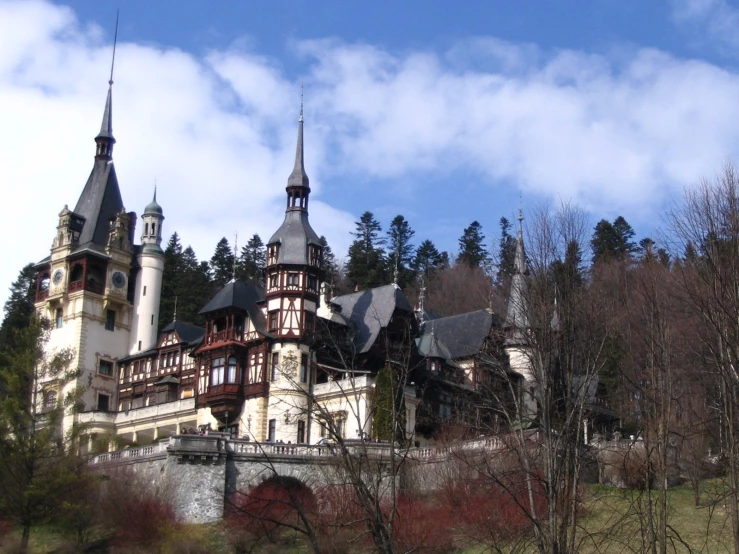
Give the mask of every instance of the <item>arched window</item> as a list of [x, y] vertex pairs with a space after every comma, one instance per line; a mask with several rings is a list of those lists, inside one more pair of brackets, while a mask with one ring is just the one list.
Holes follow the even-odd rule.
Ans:
[[44, 409], [55, 409], [57, 402], [57, 392], [54, 390], [50, 390], [45, 393], [44, 398]]
[[156, 234], [156, 223], [152, 223], [152, 227], [151, 232], [152, 236], [155, 236]]
[[149, 227], [148, 223], [145, 223], [144, 230], [144, 235], [147, 236], [149, 235]]
[[225, 357], [220, 357], [218, 358], [214, 358], [212, 362], [210, 382], [210, 386], [217, 386], [223, 384], [224, 378], [224, 367]]
[[237, 361], [235, 357], [231, 356], [228, 361], [227, 383], [236, 383], [236, 377]]

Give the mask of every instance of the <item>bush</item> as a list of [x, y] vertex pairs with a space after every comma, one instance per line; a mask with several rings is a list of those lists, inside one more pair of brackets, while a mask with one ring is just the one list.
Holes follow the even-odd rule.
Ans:
[[432, 498], [422, 498], [401, 494], [397, 499], [395, 504], [396, 512], [393, 522], [393, 541], [400, 552], [415, 551], [441, 554], [455, 551], [453, 543], [452, 523], [455, 518], [450, 517], [449, 508], [437, 502]]
[[178, 525], [174, 507], [172, 489], [166, 481], [153, 487], [137, 474], [129, 470], [123, 469], [111, 476], [110, 480], [102, 485], [99, 504], [101, 524], [112, 533], [112, 543], [119, 548], [145, 548], [150, 552], [158, 547], [163, 538]]

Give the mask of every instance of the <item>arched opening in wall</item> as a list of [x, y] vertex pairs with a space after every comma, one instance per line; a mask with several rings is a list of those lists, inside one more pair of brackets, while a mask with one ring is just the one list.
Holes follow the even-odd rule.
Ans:
[[83, 265], [78, 263], [73, 266], [70, 273], [70, 282], [76, 282], [81, 280], [83, 276], [84, 269]]
[[297, 478], [286, 476], [274, 475], [259, 484], [250, 487], [246, 490], [239, 490], [231, 494], [227, 500], [227, 509], [226, 522], [228, 526], [245, 530], [257, 538], [265, 537], [272, 541], [276, 540], [282, 531], [295, 527], [302, 528], [304, 524], [301, 518], [301, 513], [311, 519], [316, 512], [317, 504], [315, 496], [311, 488]]
[[105, 283], [105, 274], [104, 269], [96, 265], [90, 265], [87, 270], [85, 288], [90, 291], [95, 293], [102, 294]]

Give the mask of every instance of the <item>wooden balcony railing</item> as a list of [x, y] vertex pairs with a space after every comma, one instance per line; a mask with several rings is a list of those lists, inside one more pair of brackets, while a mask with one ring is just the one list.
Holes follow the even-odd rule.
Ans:
[[89, 281], [85, 282], [81, 280], [69, 282], [68, 290], [70, 293], [82, 290], [86, 290], [98, 294], [103, 294], [104, 290], [104, 284], [93, 281]]
[[36, 302], [40, 302], [46, 299], [49, 295], [49, 291], [47, 290], [41, 290], [36, 292]]

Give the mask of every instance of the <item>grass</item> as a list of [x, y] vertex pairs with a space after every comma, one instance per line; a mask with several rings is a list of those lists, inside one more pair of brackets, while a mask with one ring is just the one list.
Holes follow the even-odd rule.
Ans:
[[[643, 553], [646, 547], [641, 537], [646, 536], [647, 520], [646, 514], [650, 496], [648, 492], [591, 485], [584, 488], [584, 516], [579, 520], [578, 537], [578, 552], [585, 554]], [[701, 504], [696, 507], [692, 490], [687, 484], [668, 490], [668, 552], [712, 554], [732, 551], [731, 522], [721, 499], [725, 487], [720, 480], [703, 482]], [[178, 528], [176, 532], [166, 540], [160, 552], [168, 554], [211, 552], [215, 553], [231, 551], [220, 525], [186, 525]], [[67, 543], [52, 527], [39, 527], [32, 530], [30, 553], [45, 554], [57, 551]], [[292, 541], [284, 544], [264, 544], [256, 551], [265, 553], [282, 552], [308, 552], [307, 544]], [[512, 544], [507, 547], [498, 544], [503, 552], [523, 552], [531, 549], [518, 549]], [[481, 546], [464, 551], [469, 553], [490, 552]], [[651, 500], [655, 501], [657, 492], [651, 491]]]
[[[587, 515], [581, 519], [579, 532], [580, 540], [579, 551], [585, 553], [604, 553], [645, 552], [648, 538], [649, 521], [647, 516], [650, 502], [655, 503], [658, 496], [656, 492], [618, 489], [599, 486], [591, 486], [586, 489], [585, 509]], [[668, 551], [683, 553], [719, 553], [732, 551], [731, 521], [721, 500], [723, 485], [720, 481], [703, 482], [701, 504], [696, 507], [693, 490], [687, 485], [672, 488], [667, 492], [668, 514]]]

